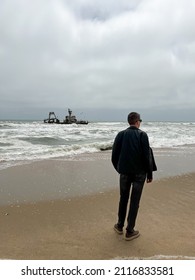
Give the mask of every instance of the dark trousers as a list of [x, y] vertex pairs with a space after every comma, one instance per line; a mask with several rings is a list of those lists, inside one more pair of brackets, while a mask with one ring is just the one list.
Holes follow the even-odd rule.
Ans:
[[[127, 211], [127, 207], [129, 198], [130, 198], [130, 202], [128, 215], [127, 220], [127, 231], [130, 232], [134, 229], [135, 224], [139, 206], [139, 204], [146, 176], [145, 172], [140, 174], [132, 175], [120, 175], [120, 197], [118, 215], [118, 226], [122, 228], [123, 228], [126, 216]], [[131, 190], [131, 194], [130, 196], [130, 192]]]

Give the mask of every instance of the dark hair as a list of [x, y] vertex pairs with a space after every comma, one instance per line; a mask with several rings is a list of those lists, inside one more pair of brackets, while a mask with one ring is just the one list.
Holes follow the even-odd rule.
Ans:
[[129, 124], [131, 125], [135, 125], [136, 122], [140, 120], [140, 114], [136, 112], [133, 112], [129, 113], [129, 114], [127, 119]]

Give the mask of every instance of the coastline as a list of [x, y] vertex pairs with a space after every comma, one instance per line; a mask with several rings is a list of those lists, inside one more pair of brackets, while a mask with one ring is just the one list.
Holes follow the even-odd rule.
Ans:
[[[0, 178], [1, 182], [0, 189], [0, 205], [14, 205], [33, 202], [63, 199], [65, 201], [74, 197], [79, 197], [92, 194], [96, 194], [111, 190], [118, 189], [118, 184], [119, 176], [112, 166], [111, 159], [111, 151], [104, 151], [102, 152], [76, 155], [71, 157], [62, 157], [30, 162], [25, 162], [15, 166], [0, 170]], [[162, 179], [176, 176], [195, 172], [195, 148], [193, 145], [192, 149], [187, 149], [185, 146], [184, 149], [153, 149], [158, 171], [153, 173], [154, 181]]]
[[[155, 178], [152, 184], [145, 184], [137, 220], [136, 228], [140, 231], [141, 235], [138, 239], [128, 242], [114, 232], [113, 226], [116, 221], [119, 195], [118, 190], [118, 176], [111, 165], [108, 165], [109, 153], [101, 153], [97, 155], [80, 156], [79, 160], [68, 160], [62, 159], [48, 160], [15, 167], [0, 171], [1, 182], [6, 183], [1, 192], [0, 221], [1, 228], [0, 233], [1, 242], [0, 249], [0, 259], [57, 259], [70, 259], [74, 260], [81, 259], [148, 259], [152, 258], [159, 259], [195, 259], [195, 246], [193, 241], [195, 237], [195, 207], [194, 203], [195, 193], [194, 186], [195, 172], [176, 175], [172, 177]], [[80, 181], [80, 186], [76, 189], [77, 193], [63, 193], [63, 186], [68, 185], [70, 190], [71, 184], [75, 185]], [[171, 162], [163, 159], [164, 165], [158, 164], [159, 169], [166, 164], [171, 171]], [[26, 193], [32, 200], [24, 199]], [[2, 197], [5, 201], [9, 197], [9, 203], [3, 203]], [[54, 196], [50, 197], [53, 192]]]

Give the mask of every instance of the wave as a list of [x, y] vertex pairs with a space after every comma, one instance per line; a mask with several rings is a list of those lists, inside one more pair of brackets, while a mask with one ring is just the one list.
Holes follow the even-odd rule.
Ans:
[[9, 147], [14, 145], [10, 143], [6, 143], [0, 142], [0, 147]]
[[[32, 160], [52, 158], [56, 157], [77, 155], [85, 153], [89, 153], [109, 151], [112, 149], [113, 142], [118, 132], [128, 127], [127, 123], [119, 122], [104, 122], [90, 123], [86, 126], [82, 126], [72, 125], [68, 126], [50, 125], [46, 125], [41, 122], [20, 122], [15, 121], [3, 122], [1, 120], [0, 124], [1, 132], [0, 137], [1, 157], [8, 162], [26, 160]], [[169, 149], [170, 151], [181, 153], [184, 149], [188, 154], [193, 153], [195, 144], [195, 122], [191, 126], [181, 123], [149, 122], [145, 123], [143, 122], [141, 129], [147, 132], [150, 142], [151, 147], [159, 150], [159, 153], [163, 153], [164, 149]]]
[[0, 129], [9, 129], [13, 127], [11, 125], [3, 124], [4, 125], [0, 124]]
[[17, 139], [28, 142], [35, 145], [49, 145], [53, 146], [57, 145], [61, 145], [65, 144], [64, 141], [64, 139], [53, 137], [45, 136], [47, 137], [21, 137]]
[[108, 144], [109, 145], [103, 145], [100, 147], [100, 151], [105, 151], [112, 150], [112, 145]]

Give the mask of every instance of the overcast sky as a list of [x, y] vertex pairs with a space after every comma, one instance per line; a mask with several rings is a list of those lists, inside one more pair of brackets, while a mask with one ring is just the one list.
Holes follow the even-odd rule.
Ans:
[[43, 119], [47, 117], [49, 111], [55, 111], [58, 116], [63, 118], [69, 106], [74, 112], [84, 112], [84, 116], [88, 119], [113, 120], [122, 120], [129, 111], [139, 111], [143, 118], [150, 120], [184, 120], [195, 121], [195, 0], [190, 0], [0, 0], [0, 118]]

